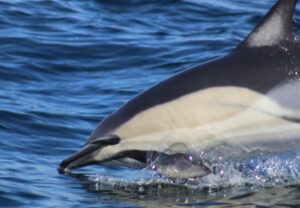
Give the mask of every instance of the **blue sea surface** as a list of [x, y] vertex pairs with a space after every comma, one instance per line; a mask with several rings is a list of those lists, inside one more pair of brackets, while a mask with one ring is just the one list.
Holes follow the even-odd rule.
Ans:
[[[0, 0], [0, 171], [0, 207], [171, 207], [189, 206], [194, 207], [300, 207], [299, 152], [271, 158], [255, 158], [247, 169], [253, 170], [253, 175], [245, 177], [226, 166], [227, 175], [205, 179], [199, 183], [167, 180], [142, 170], [96, 166], [78, 173], [61, 176], [57, 171], [58, 164], [64, 159], [82, 146], [99, 121], [114, 111], [141, 91], [170, 76], [201, 63], [223, 55], [235, 48], [251, 30], [274, 3], [274, 0], [257, 1], [237, 0], [133, 0], [129, 1], [75, 0]], [[259, 173], [255, 171], [258, 166], [264, 167]], [[298, 11], [295, 16], [296, 23], [300, 18]], [[297, 34], [300, 29], [300, 25], [295, 23]]]

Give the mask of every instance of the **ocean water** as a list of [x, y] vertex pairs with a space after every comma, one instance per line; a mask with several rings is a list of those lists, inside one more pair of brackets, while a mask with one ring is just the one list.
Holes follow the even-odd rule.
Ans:
[[[257, 157], [249, 161], [246, 173], [242, 174], [228, 164], [220, 168], [224, 174], [207, 177], [198, 181], [176, 181], [163, 178], [147, 171], [95, 166], [67, 175], [59, 175], [56, 168], [62, 160], [80, 148], [99, 121], [144, 89], [174, 74], [206, 61], [223, 55], [230, 51], [246, 36], [274, 2], [273, 0], [258, 1], [236, 0], [167, 0], [159, 1], [133, 0], [129, 1], [71, 0], [2, 0], [0, 4], [0, 177], [0, 207], [244, 207], [300, 207], [300, 201], [300, 151], [291, 152], [265, 157]], [[300, 25], [295, 23], [295, 30], [298, 34]], [[295, 22], [300, 18], [298, 11], [295, 16]]]

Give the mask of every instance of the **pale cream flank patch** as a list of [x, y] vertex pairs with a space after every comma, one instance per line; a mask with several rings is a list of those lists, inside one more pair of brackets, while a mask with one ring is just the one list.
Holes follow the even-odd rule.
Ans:
[[123, 140], [117, 145], [109, 146], [102, 149], [96, 157], [99, 160], [110, 157], [119, 152], [129, 150], [142, 150], [146, 151], [151, 150], [162, 151], [177, 143], [183, 143], [189, 148], [200, 149], [204, 150], [224, 141], [234, 145], [253, 143], [257, 142], [260, 138], [277, 139], [273, 135], [294, 133], [295, 132], [300, 135], [300, 125], [284, 120], [279, 116], [287, 116], [292, 114], [264, 95], [263, 95], [245, 88], [235, 87], [214, 87], [186, 95], [175, 100], [159, 105], [153, 107], [138, 114], [115, 131]]
[[261, 111], [267, 113], [278, 115], [288, 114], [279, 105], [266, 97], [260, 94], [245, 88], [235, 87], [214, 87], [192, 93], [181, 97], [175, 100], [159, 105], [155, 106], [140, 113], [115, 130], [116, 134], [121, 136], [124, 140], [142, 135], [152, 134], [159, 132], [176, 130], [188, 128], [195, 128], [212, 123], [228, 119], [238, 115], [247, 110], [254, 111]]

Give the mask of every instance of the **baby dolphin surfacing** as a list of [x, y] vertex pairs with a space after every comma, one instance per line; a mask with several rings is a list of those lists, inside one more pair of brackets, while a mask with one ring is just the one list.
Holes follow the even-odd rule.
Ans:
[[[300, 136], [300, 97], [300, 42], [298, 38], [293, 32], [293, 23], [292, 18], [297, 0], [279, 0], [256, 27], [240, 45], [230, 53], [222, 57], [177, 74], [141, 93], [127, 103], [114, 113], [105, 118], [94, 131], [82, 149], [60, 163], [59, 170], [61, 172], [96, 163], [112, 165], [123, 165], [142, 168], [148, 165], [149, 152], [154, 155], [153, 164], [153, 169], [168, 177], [177, 178], [201, 177], [211, 172], [202, 160], [201, 156], [197, 155], [201, 159], [196, 161], [188, 156], [187, 152], [205, 152], [223, 143], [244, 148], [249, 152], [257, 150], [276, 151], [294, 146], [294, 141]], [[228, 157], [234, 157], [235, 153], [229, 151]]]

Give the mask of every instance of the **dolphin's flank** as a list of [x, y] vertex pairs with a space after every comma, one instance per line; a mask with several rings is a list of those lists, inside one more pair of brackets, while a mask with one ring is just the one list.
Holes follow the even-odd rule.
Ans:
[[[123, 165], [137, 168], [152, 167], [161, 174], [173, 178], [181, 178], [200, 177], [211, 173], [210, 158], [202, 156], [198, 159], [198, 152], [206, 152], [220, 145], [238, 146], [250, 151], [259, 148], [263, 148], [269, 151], [277, 151], [275, 144], [280, 144], [300, 137], [300, 101], [299, 97], [300, 81], [300, 44], [299, 39], [293, 32], [293, 23], [292, 19], [297, 0], [279, 0], [263, 18], [251, 33], [230, 53], [222, 57], [177, 74], [139, 94], [114, 113], [106, 117], [98, 126], [90, 136], [83, 149], [61, 162], [58, 170], [62, 172], [96, 163], [107, 165]], [[225, 153], [230, 159], [235, 157], [235, 151], [229, 151]], [[287, 144], [279, 148], [288, 148]], [[153, 158], [149, 161], [149, 152]]]

